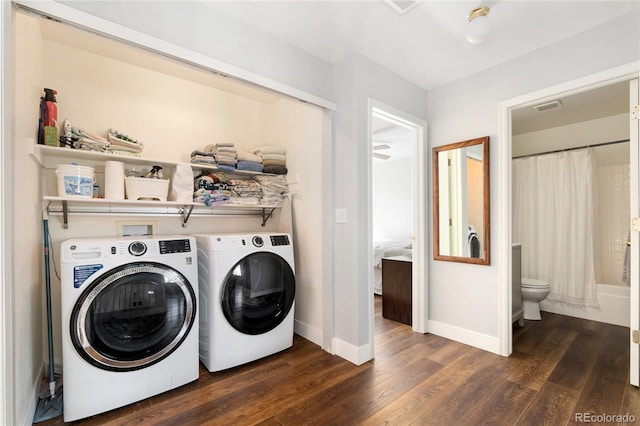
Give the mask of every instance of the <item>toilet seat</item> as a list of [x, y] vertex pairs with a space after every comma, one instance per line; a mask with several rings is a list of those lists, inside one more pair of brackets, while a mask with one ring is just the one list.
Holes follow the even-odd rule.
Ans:
[[550, 289], [550, 285], [547, 282], [540, 280], [528, 278], [521, 278], [521, 287], [523, 288], [535, 290], [546, 290]]

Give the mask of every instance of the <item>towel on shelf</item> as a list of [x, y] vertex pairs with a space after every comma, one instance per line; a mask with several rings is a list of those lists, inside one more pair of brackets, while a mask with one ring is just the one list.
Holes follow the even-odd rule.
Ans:
[[284, 147], [275, 145], [265, 145], [255, 148], [253, 152], [258, 155], [273, 154], [278, 154], [285, 155], [286, 151]]
[[264, 163], [264, 160], [275, 160], [286, 161], [286, 155], [284, 154], [262, 154], [261, 156]]
[[218, 164], [223, 165], [227, 165], [232, 166], [235, 168], [237, 161], [235, 157], [231, 157], [222, 155], [219, 155], [215, 157]]
[[264, 167], [261, 162], [256, 162], [239, 160], [236, 165], [236, 169], [239, 170], [249, 171], [256, 172], [262, 172]]
[[265, 166], [280, 166], [284, 167], [286, 166], [286, 162], [281, 160], [263, 160], [262, 163]]
[[264, 173], [268, 173], [280, 175], [285, 175], [289, 172], [285, 166], [277, 165], [265, 165], [263, 171]]
[[259, 163], [263, 160], [262, 159], [261, 157], [253, 153], [246, 151], [237, 151], [236, 156], [239, 161], [246, 161]]

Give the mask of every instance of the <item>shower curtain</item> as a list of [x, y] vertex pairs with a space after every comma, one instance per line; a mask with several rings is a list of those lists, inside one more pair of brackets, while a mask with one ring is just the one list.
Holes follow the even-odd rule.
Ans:
[[551, 285], [551, 292], [547, 299], [580, 306], [597, 307], [594, 259], [594, 192], [595, 170], [591, 149], [583, 149], [517, 159], [512, 162], [513, 190], [513, 241], [522, 244], [522, 276], [545, 281]]

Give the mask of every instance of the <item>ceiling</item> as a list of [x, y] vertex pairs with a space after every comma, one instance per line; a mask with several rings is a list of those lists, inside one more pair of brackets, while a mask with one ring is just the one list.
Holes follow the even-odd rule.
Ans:
[[[350, 1], [210, 1], [202, 0], [209, 6], [326, 61], [335, 64], [355, 52], [359, 52], [409, 81], [426, 89], [434, 88], [465, 77], [576, 34], [639, 8], [639, 1], [420, 1], [403, 15], [399, 15], [380, 0]], [[479, 5], [490, 6], [489, 18], [492, 25], [491, 37], [485, 44], [471, 45], [464, 38], [468, 12]]]

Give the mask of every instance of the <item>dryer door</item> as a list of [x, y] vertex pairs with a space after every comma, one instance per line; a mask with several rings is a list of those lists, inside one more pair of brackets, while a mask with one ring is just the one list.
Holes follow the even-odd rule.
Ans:
[[229, 323], [237, 330], [245, 334], [256, 335], [268, 332], [278, 326], [286, 317], [293, 306], [295, 295], [295, 280], [293, 271], [288, 262], [276, 254], [268, 252], [256, 252], [245, 257], [235, 264], [225, 279], [222, 288], [221, 300], [223, 313]]
[[91, 364], [102, 369], [114, 371], [128, 371], [143, 368], [161, 361], [175, 350], [187, 336], [195, 320], [196, 308], [196, 297], [192, 286], [182, 274], [166, 265], [152, 262], [139, 262], [120, 266], [109, 271], [91, 283], [78, 300], [71, 315], [70, 332], [72, 341], [79, 354]]

